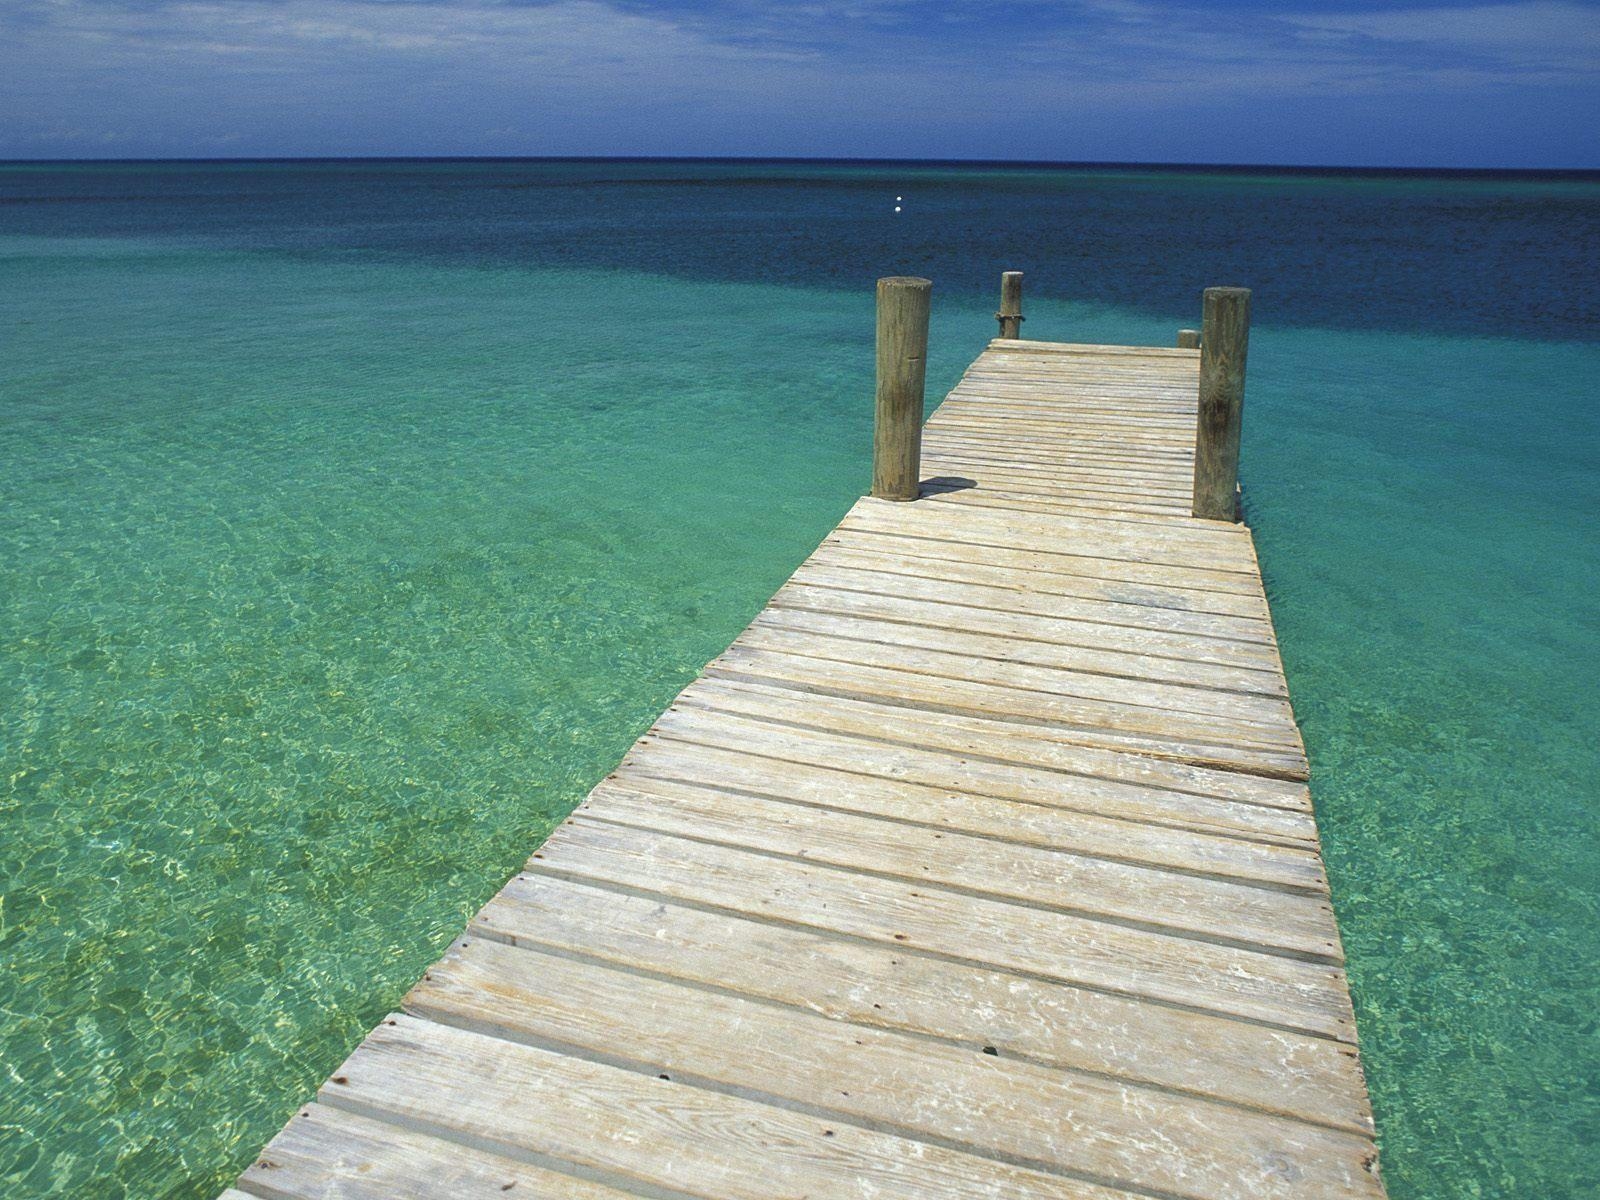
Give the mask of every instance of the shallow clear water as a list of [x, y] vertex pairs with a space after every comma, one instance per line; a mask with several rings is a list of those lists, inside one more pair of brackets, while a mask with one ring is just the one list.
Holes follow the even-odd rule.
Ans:
[[998, 269], [1028, 271], [1027, 332], [1037, 337], [1167, 343], [1210, 281], [1256, 287], [1244, 473], [1288, 670], [1306, 736], [1393, 1197], [1588, 1196], [1600, 1189], [1600, 844], [1597, 833], [1600, 451], [1600, 181], [1576, 177], [1528, 180], [773, 164], [383, 164], [0, 166], [0, 1072], [0, 1189], [9, 1195], [208, 1197], [225, 1183], [684, 683], [734, 635], [865, 485], [869, 452], [872, 278], [912, 270], [937, 280], [930, 400], [943, 392], [990, 334]]

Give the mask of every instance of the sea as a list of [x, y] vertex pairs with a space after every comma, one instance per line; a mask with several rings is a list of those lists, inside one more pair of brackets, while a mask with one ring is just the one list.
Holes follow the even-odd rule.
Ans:
[[929, 407], [992, 336], [1000, 271], [1024, 270], [1027, 337], [1171, 345], [1213, 283], [1254, 289], [1242, 474], [1312, 778], [1392, 1198], [1580, 1200], [1600, 1187], [1600, 175], [902, 162], [367, 160], [0, 163], [0, 1194], [208, 1198], [224, 1187], [698, 669], [725, 646], [869, 484], [875, 278], [914, 273], [934, 280]]

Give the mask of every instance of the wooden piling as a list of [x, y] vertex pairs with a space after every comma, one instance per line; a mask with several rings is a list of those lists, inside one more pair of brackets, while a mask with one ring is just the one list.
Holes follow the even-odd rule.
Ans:
[[1019, 271], [1007, 271], [1002, 273], [1000, 308], [996, 314], [999, 327], [999, 337], [1009, 339], [1020, 339], [1020, 326], [1024, 318], [1021, 311], [1022, 281], [1023, 273]]
[[1200, 331], [1193, 329], [1179, 329], [1177, 337], [1177, 348], [1184, 349], [1198, 349], [1200, 345]]
[[924, 413], [924, 385], [932, 282], [918, 277], [885, 277], [877, 281], [877, 381], [872, 496], [893, 501], [913, 501], [919, 496], [921, 436]]
[[1244, 288], [1215, 287], [1204, 290], [1193, 496], [1193, 516], [1233, 522], [1238, 520], [1238, 464], [1250, 310], [1250, 291]]

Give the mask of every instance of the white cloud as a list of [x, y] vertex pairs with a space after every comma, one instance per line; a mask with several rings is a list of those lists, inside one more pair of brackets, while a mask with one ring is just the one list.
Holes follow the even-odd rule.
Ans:
[[62, 141], [52, 129], [145, 128], [148, 153], [176, 152], [227, 135], [263, 153], [756, 153], [948, 153], [955, 144], [980, 153], [986, 130], [1036, 128], [1040, 148], [1058, 144], [1053, 132], [1121, 114], [1182, 113], [1207, 104], [1330, 103], [1340, 97], [1457, 97], [1511, 85], [1595, 83], [1596, 11], [1558, 0], [1369, 12], [1260, 13], [1139, 0], [1017, 0], [1003, 11], [953, 3], [943, 10], [897, 0], [777, 5], [735, 0], [692, 12], [647, 0], [381, 0], [51, 0], [23, 5], [0, 0], [0, 153], [27, 153]]
[[1462, 54], [1509, 69], [1586, 74], [1600, 72], [1600, 12], [1594, 8], [1551, 0], [1531, 0], [1527, 2], [1456, 7], [1411, 8], [1377, 12], [1317, 13], [1284, 18], [1309, 36], [1353, 46], [1363, 43], [1400, 43], [1414, 50]]

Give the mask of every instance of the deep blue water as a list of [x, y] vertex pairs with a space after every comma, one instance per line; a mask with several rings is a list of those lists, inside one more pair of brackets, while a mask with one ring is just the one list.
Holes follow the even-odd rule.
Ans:
[[1393, 1197], [1588, 1197], [1600, 1192], [1600, 844], [1597, 840], [1600, 449], [1600, 177], [798, 163], [293, 163], [0, 165], [0, 1070], [0, 1186], [7, 1195], [208, 1196], [226, 1182], [676, 691], [731, 638], [865, 486], [870, 435], [872, 280], [883, 273], [922, 273], [936, 280], [930, 402], [991, 334], [998, 271], [1025, 269], [1030, 336], [1163, 344], [1196, 320], [1201, 286], [1242, 282], [1255, 290], [1243, 472], [1318, 801]]

